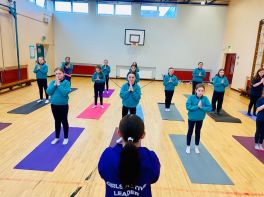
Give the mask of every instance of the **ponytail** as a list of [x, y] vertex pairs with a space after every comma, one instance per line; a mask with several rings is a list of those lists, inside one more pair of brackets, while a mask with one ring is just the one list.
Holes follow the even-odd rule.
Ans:
[[138, 178], [139, 180], [140, 172], [140, 159], [138, 151], [138, 149], [135, 144], [131, 141], [128, 141], [124, 147], [123, 148], [120, 155], [119, 172], [119, 177], [124, 188], [128, 187], [132, 185], [136, 185]]
[[141, 173], [140, 170], [140, 156], [138, 151], [138, 147], [136, 145], [145, 134], [144, 128], [144, 124], [141, 118], [136, 115], [130, 114], [128, 115], [127, 115], [120, 121], [119, 128], [120, 133], [125, 143], [125, 145], [122, 149], [121, 154], [120, 152], [119, 174], [119, 178], [123, 188], [126, 188], [131, 186], [136, 185]]

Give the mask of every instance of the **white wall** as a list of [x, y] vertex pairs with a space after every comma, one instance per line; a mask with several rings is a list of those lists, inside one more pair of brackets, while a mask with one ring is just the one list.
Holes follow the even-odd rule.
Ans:
[[[229, 52], [236, 53], [239, 59], [237, 59], [236, 66], [234, 72], [232, 85], [231, 87], [235, 89], [244, 88], [247, 75], [250, 76], [253, 63], [256, 42], [259, 23], [260, 20], [264, 18], [264, 0], [232, 0], [228, 8], [227, 15], [227, 21], [225, 29], [224, 48], [231, 45], [231, 51]], [[228, 52], [224, 51], [223, 53]]]
[[[52, 17], [52, 12], [37, 6], [33, 3], [26, 0], [17, 0], [18, 26], [19, 43], [20, 57], [20, 61], [21, 65], [28, 65], [28, 70], [29, 78], [35, 78], [35, 74], [33, 72], [33, 68], [35, 64], [35, 59], [30, 59], [29, 48], [30, 44], [36, 46], [37, 43], [42, 43], [41, 39], [43, 35], [47, 37], [46, 43], [50, 44], [48, 48], [47, 53], [46, 59], [48, 64], [50, 68], [49, 74], [53, 73], [54, 63], [54, 25]], [[17, 66], [16, 39], [15, 34], [14, 20], [13, 16], [9, 14], [6, 10], [0, 9], [0, 26], [2, 45], [0, 41], [0, 68], [15, 66]], [[43, 20], [45, 14], [50, 20], [49, 24], [44, 23]], [[0, 4], [1, 3], [8, 5], [8, 0], [0, 0]], [[48, 3], [51, 4], [51, 2]]]
[[[204, 61], [206, 69], [211, 69], [215, 73], [219, 65], [223, 41], [226, 11], [227, 7], [221, 7], [211, 6], [207, 7], [201, 6], [178, 6], [177, 15], [177, 19], [163, 19], [143, 18], [139, 16], [140, 8], [139, 4], [134, 4], [132, 11], [134, 15], [130, 17], [118, 16], [95, 16], [96, 4], [92, 2], [89, 5], [89, 14], [55, 13], [55, 61], [58, 66], [65, 56], [71, 56], [73, 62], [84, 63], [101, 63], [105, 58], [109, 59], [110, 64], [113, 68], [112, 76], [115, 76], [115, 65], [130, 65], [133, 61], [137, 61], [140, 66], [157, 67], [156, 78], [161, 80], [161, 73], [166, 73], [169, 66], [171, 65], [178, 68], [192, 68], [197, 65], [198, 61]], [[145, 29], [146, 33], [145, 46], [134, 48], [124, 45], [124, 33], [126, 28], [131, 29]]]

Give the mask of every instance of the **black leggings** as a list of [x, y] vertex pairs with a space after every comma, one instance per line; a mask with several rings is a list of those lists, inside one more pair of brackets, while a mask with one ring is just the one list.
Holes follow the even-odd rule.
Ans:
[[99, 92], [100, 101], [100, 104], [103, 105], [103, 95], [104, 87], [104, 83], [95, 83], [94, 86], [94, 96], [95, 100], [94, 104], [97, 105], [98, 95]]
[[250, 97], [250, 102], [248, 108], [248, 114], [252, 113], [251, 112], [251, 110], [254, 104], [253, 113], [255, 116], [256, 112], [256, 104], [257, 100], [261, 97], [260, 96], [256, 96], [252, 95]]
[[123, 106], [122, 109], [122, 118], [128, 114], [128, 111], [130, 111], [130, 114], [136, 114], [136, 107], [132, 108], [130, 108]]
[[[221, 110], [222, 108], [222, 105], [224, 97], [224, 92], [218, 92], [214, 91], [212, 99], [212, 111], [215, 111], [216, 109], [217, 107], [217, 110], [218, 114]], [[217, 106], [216, 108], [216, 101], [217, 102]]]
[[46, 98], [47, 100], [49, 97], [47, 93], [46, 94], [47, 84], [47, 79], [37, 79], [37, 82], [39, 90], [40, 99], [42, 100], [43, 98], [43, 88], [45, 92]]
[[187, 141], [187, 146], [190, 146], [192, 136], [194, 127], [195, 125], [195, 145], [197, 145], [198, 147], [200, 140], [200, 135], [203, 122], [202, 120], [200, 121], [194, 121], [188, 120], [188, 126]]
[[61, 123], [63, 126], [64, 134], [64, 138], [68, 138], [69, 127], [68, 120], [68, 112], [69, 106], [67, 105], [53, 105], [52, 103], [51, 107], [52, 111], [55, 121], [55, 126], [56, 138], [58, 138], [60, 137]]
[[165, 90], [165, 107], [166, 109], [170, 108], [171, 102], [174, 92], [175, 91], [171, 91]]
[[108, 92], [109, 88], [109, 75], [106, 75], [105, 78], [105, 84], [106, 88], [105, 88]]
[[261, 143], [263, 143], [264, 135], [264, 121], [258, 121], [257, 119], [256, 124], [256, 128], [255, 139], [255, 143], [263, 144]]
[[192, 95], [195, 95], [195, 91], [196, 85], [201, 83], [203, 82], [200, 82], [192, 81]]

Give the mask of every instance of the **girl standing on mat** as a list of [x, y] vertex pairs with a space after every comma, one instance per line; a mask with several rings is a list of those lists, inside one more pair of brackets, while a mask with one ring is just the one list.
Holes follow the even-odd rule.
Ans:
[[140, 147], [140, 141], [144, 138], [145, 134], [144, 123], [141, 118], [136, 115], [127, 115], [120, 121], [118, 134], [122, 139], [122, 144], [117, 144], [113, 147], [109, 147], [105, 149], [100, 158], [98, 166], [98, 170], [101, 177], [105, 181], [106, 185], [106, 192], [105, 196], [109, 197], [120, 196], [135, 196], [150, 197], [152, 196], [151, 189], [151, 184], [154, 184], [159, 179], [160, 173], [160, 163], [158, 158], [155, 152], [151, 151], [144, 147]]
[[256, 108], [257, 113], [256, 124], [255, 143], [255, 149], [258, 150], [262, 150], [263, 152], [264, 148], [262, 146], [263, 141], [264, 137], [264, 91], [263, 89], [261, 98], [259, 99], [258, 100], [256, 104], [257, 110]]
[[39, 90], [40, 99], [36, 102], [38, 103], [43, 101], [43, 89], [44, 89], [46, 96], [46, 98], [45, 103], [49, 103], [49, 97], [47, 93], [46, 94], [47, 84], [47, 79], [48, 67], [45, 62], [44, 57], [39, 57], [36, 65], [33, 72], [36, 74], [37, 82]]
[[[225, 75], [224, 74], [224, 69], [220, 69], [218, 72], [218, 73], [213, 79], [214, 91], [212, 99], [212, 113], [213, 111], [214, 113], [217, 107], [217, 109], [217, 114], [219, 114], [221, 109], [222, 109], [222, 105], [225, 92], [225, 88], [229, 85], [228, 81]], [[217, 106], [216, 108], [216, 103], [217, 101]]]
[[203, 68], [203, 62], [199, 62], [198, 64], [198, 68], [195, 68], [192, 74], [193, 78], [192, 79], [192, 95], [195, 95], [195, 91], [197, 83], [198, 84], [203, 83], [203, 80], [206, 76], [206, 72]]
[[96, 108], [97, 106], [98, 94], [99, 92], [100, 102], [100, 107], [103, 108], [104, 108], [103, 103], [103, 95], [105, 80], [105, 75], [103, 73], [100, 65], [97, 65], [96, 68], [96, 72], [93, 74], [92, 79], [93, 83], [94, 81], [94, 100], [95, 98], [94, 106], [91, 108]]
[[102, 72], [104, 73], [105, 77], [105, 89], [108, 95], [109, 85], [109, 75], [111, 71], [111, 69], [109, 65], [108, 64], [108, 60], [104, 60], [104, 64], [102, 66]]
[[262, 68], [260, 68], [257, 72], [252, 81], [252, 83], [250, 93], [250, 102], [248, 108], [248, 115], [251, 116], [251, 110], [254, 104], [253, 112], [253, 115], [256, 116], [256, 104], [257, 100], [261, 97], [263, 86], [264, 88], [264, 69]]
[[128, 80], [128, 74], [130, 73], [134, 73], [136, 77], [135, 83], [136, 82], [137, 84], [140, 80], [140, 77], [137, 71], [136, 72], [137, 67], [135, 65], [131, 65], [131, 67], [127, 75], [127, 82]]
[[54, 144], [58, 143], [60, 136], [61, 124], [63, 125], [64, 135], [63, 145], [69, 144], [68, 143], [68, 134], [69, 130], [68, 117], [68, 112], [69, 108], [68, 104], [69, 96], [68, 96], [71, 90], [69, 81], [65, 79], [64, 72], [65, 71], [61, 68], [57, 68], [54, 70], [55, 74], [55, 80], [52, 80], [49, 85], [47, 89], [47, 93], [52, 97], [50, 98], [51, 104], [51, 108], [55, 122], [55, 131], [56, 135], [54, 140], [50, 144]]
[[141, 97], [141, 90], [139, 85], [135, 82], [136, 78], [136, 77], [135, 73], [130, 72], [127, 76], [128, 80], [128, 83], [125, 83], [122, 87], [120, 91], [120, 96], [122, 100], [122, 106], [123, 104], [122, 111], [122, 117], [126, 116], [128, 113], [129, 110], [130, 112], [130, 114], [136, 114], [136, 107], [138, 104]]
[[172, 73], [174, 73], [174, 68], [170, 67], [168, 71], [168, 75], [165, 75], [163, 80], [163, 84], [165, 88], [165, 111], [170, 111], [170, 108], [171, 102], [174, 92], [175, 87], [178, 85], [178, 81], [176, 76]]
[[188, 111], [188, 127], [187, 140], [187, 144], [186, 153], [189, 154], [190, 152], [190, 145], [194, 127], [195, 127], [195, 151], [197, 154], [200, 153], [198, 148], [200, 140], [200, 135], [203, 122], [204, 118], [205, 118], [206, 112], [210, 112], [212, 110], [210, 102], [206, 96], [204, 96], [205, 88], [206, 87], [202, 84], [197, 84], [196, 86], [195, 93], [197, 94], [189, 96], [187, 101], [186, 104], [186, 108]]
[[70, 61], [70, 57], [65, 57], [65, 62], [62, 63], [62, 68], [64, 71], [65, 79], [69, 81], [70, 82], [71, 82], [71, 78], [73, 67], [73, 65]]

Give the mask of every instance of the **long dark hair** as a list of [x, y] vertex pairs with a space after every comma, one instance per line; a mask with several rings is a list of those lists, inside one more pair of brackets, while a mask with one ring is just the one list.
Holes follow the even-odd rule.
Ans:
[[[216, 76], [220, 77], [219, 73], [222, 71], [224, 71], [224, 69], [222, 67], [220, 70], [219, 68], [218, 74], [217, 72]], [[224, 74], [223, 77], [225, 76]]]
[[120, 156], [119, 171], [119, 177], [123, 188], [126, 188], [131, 186], [136, 185], [141, 173], [140, 170], [140, 157], [139, 155], [137, 146], [134, 144], [139, 142], [139, 141], [145, 133], [144, 123], [141, 118], [136, 115], [132, 114], [129, 114], [122, 118], [119, 125], [119, 131], [123, 139], [126, 144], [125, 145], [122, 149]]
[[138, 67], [137, 62], [133, 62], [131, 66], [135, 66], [137, 68]]
[[259, 72], [264, 71], [264, 68], [260, 68], [260, 70], [259, 68], [254, 77], [254, 79], [259, 80], [261, 80], [261, 75], [260, 77]]

